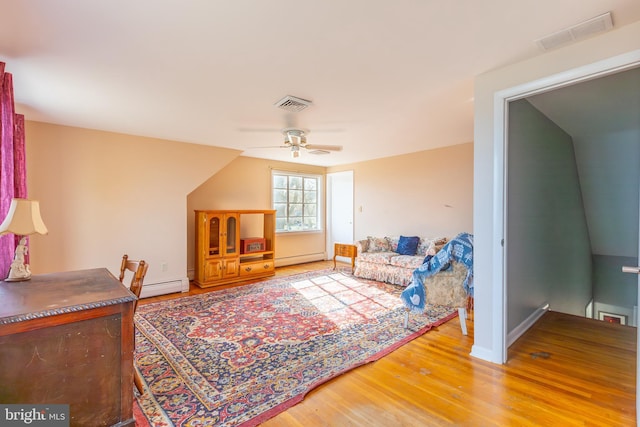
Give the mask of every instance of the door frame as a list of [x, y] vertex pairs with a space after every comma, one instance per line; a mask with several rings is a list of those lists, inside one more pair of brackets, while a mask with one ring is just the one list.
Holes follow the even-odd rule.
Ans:
[[[493, 269], [495, 276], [492, 286], [493, 306], [501, 309], [493, 311], [493, 326], [494, 330], [492, 347], [497, 360], [504, 364], [507, 360], [507, 304], [506, 258], [508, 250], [506, 246], [507, 239], [506, 220], [508, 214], [507, 209], [507, 161], [508, 131], [508, 108], [509, 102], [585, 81], [620, 72], [640, 66], [640, 49], [628, 53], [616, 56], [519, 85], [499, 91], [494, 94], [494, 128], [493, 155], [495, 164], [494, 169], [493, 225], [494, 233], [492, 237], [493, 257]], [[640, 410], [640, 400], [637, 396], [637, 406]], [[640, 384], [640, 375], [638, 375], [637, 391]]]

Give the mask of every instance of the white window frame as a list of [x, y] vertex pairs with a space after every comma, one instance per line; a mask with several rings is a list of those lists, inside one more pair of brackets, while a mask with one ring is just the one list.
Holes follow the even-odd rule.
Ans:
[[[311, 178], [316, 179], [317, 184], [316, 193], [316, 228], [312, 229], [302, 229], [286, 230], [278, 229], [276, 225], [276, 233], [315, 233], [323, 231], [323, 207], [322, 203], [323, 197], [323, 176], [319, 174], [315, 174], [295, 172], [280, 170], [272, 170], [270, 187], [271, 189], [271, 201], [272, 209], [276, 209], [274, 197], [274, 176], [277, 175], [291, 177]], [[278, 217], [276, 213], [276, 224], [278, 221]], [[287, 213], [288, 209], [289, 202], [287, 202]]]

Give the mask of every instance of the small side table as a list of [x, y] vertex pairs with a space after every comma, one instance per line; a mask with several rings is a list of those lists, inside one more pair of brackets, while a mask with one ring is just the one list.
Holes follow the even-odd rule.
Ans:
[[334, 265], [334, 271], [336, 268], [336, 257], [339, 256], [347, 257], [351, 258], [352, 274], [353, 274], [355, 266], [355, 259], [357, 256], [357, 247], [353, 244], [335, 243], [334, 248], [334, 255], [333, 259]]

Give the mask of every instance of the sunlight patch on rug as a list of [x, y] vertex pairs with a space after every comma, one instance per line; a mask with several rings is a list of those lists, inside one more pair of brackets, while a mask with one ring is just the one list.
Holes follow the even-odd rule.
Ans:
[[408, 330], [403, 327], [405, 309], [400, 299], [401, 287], [352, 277], [348, 274], [327, 270], [280, 278], [248, 285], [139, 306], [135, 315], [136, 331], [135, 363], [146, 384], [147, 392], [137, 400], [141, 411], [136, 411], [136, 425], [170, 426], [245, 426], [258, 424], [301, 401], [308, 391], [344, 372], [382, 357], [435, 326], [456, 316], [455, 308], [429, 306], [424, 315], [413, 315]]

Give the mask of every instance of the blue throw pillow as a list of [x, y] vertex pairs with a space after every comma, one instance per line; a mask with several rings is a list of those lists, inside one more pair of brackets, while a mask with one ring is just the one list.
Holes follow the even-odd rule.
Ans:
[[416, 254], [417, 249], [419, 242], [419, 237], [415, 236], [409, 237], [404, 236], [400, 236], [397, 249], [397, 253], [401, 255], [410, 255], [412, 256]]

